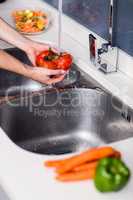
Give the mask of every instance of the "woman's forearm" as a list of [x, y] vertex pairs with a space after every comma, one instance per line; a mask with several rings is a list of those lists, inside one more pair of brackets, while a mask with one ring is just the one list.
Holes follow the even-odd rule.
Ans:
[[30, 70], [27, 66], [26, 68], [26, 65], [22, 63], [18, 60], [4, 51], [2, 50], [0, 50], [0, 68], [3, 69], [17, 73], [25, 76], [30, 77]]
[[[34, 80], [38, 81], [42, 83], [49, 84], [56, 83], [63, 80], [65, 75], [65, 72], [62, 70], [55, 70], [45, 69], [37, 67], [34, 67], [26, 65], [4, 51], [2, 50], [0, 50], [0, 68], [3, 69], [17, 73], [21, 75], [23, 75]], [[50, 76], [56, 75], [52, 79]]]
[[15, 30], [8, 24], [2, 19], [0, 17], [0, 39], [1, 39], [21, 49], [25, 51], [27, 51], [28, 45], [27, 43], [30, 43], [30, 39], [29, 41], [26, 37], [23, 36]]

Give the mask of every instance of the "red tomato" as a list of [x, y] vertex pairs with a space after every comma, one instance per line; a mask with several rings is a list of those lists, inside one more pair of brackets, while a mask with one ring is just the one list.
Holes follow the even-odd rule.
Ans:
[[36, 61], [37, 66], [42, 67], [48, 68], [51, 69], [56, 69], [57, 67], [56, 68], [56, 63], [54, 63], [52, 57], [56, 56], [55, 55], [55, 53], [50, 50], [46, 50], [42, 52], [37, 56]]
[[65, 52], [64, 52], [59, 55], [51, 50], [47, 50], [42, 52], [37, 56], [36, 61], [37, 66], [42, 67], [43, 67], [51, 69], [59, 69], [68, 70], [71, 66], [73, 59], [71, 55]]
[[54, 61], [57, 63], [58, 69], [68, 70], [71, 66], [73, 59], [71, 55], [65, 52], [61, 53], [57, 60]]

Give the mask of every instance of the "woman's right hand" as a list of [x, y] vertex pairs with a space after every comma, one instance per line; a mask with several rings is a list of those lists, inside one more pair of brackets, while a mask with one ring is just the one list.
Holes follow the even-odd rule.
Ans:
[[39, 67], [31, 67], [27, 65], [24, 66], [28, 69], [29, 72], [28, 73], [29, 78], [30, 78], [37, 81], [41, 83], [48, 84], [48, 85], [50, 84], [54, 84], [63, 80], [66, 74], [66, 71], [62, 70], [55, 70], [47, 69]]

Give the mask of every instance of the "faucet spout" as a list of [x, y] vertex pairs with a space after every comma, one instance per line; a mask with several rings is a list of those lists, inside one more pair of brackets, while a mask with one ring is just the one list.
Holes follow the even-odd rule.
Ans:
[[97, 39], [94, 35], [90, 34], [89, 35], [89, 41], [90, 55], [90, 59], [93, 64], [99, 69], [106, 73], [116, 72], [117, 71], [118, 61], [118, 48], [113, 45], [113, 37], [114, 19], [114, 0], [110, 0], [109, 17], [109, 31], [108, 29], [109, 35], [108, 42], [100, 44], [102, 45], [98, 47], [97, 43]]

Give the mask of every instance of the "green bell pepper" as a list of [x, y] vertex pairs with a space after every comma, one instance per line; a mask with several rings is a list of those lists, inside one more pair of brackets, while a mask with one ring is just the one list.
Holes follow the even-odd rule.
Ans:
[[118, 191], [122, 189], [127, 183], [130, 177], [130, 172], [128, 168], [122, 160], [115, 158], [104, 158], [99, 161], [96, 171], [96, 174], [94, 182], [97, 189], [101, 192], [109, 192]]

